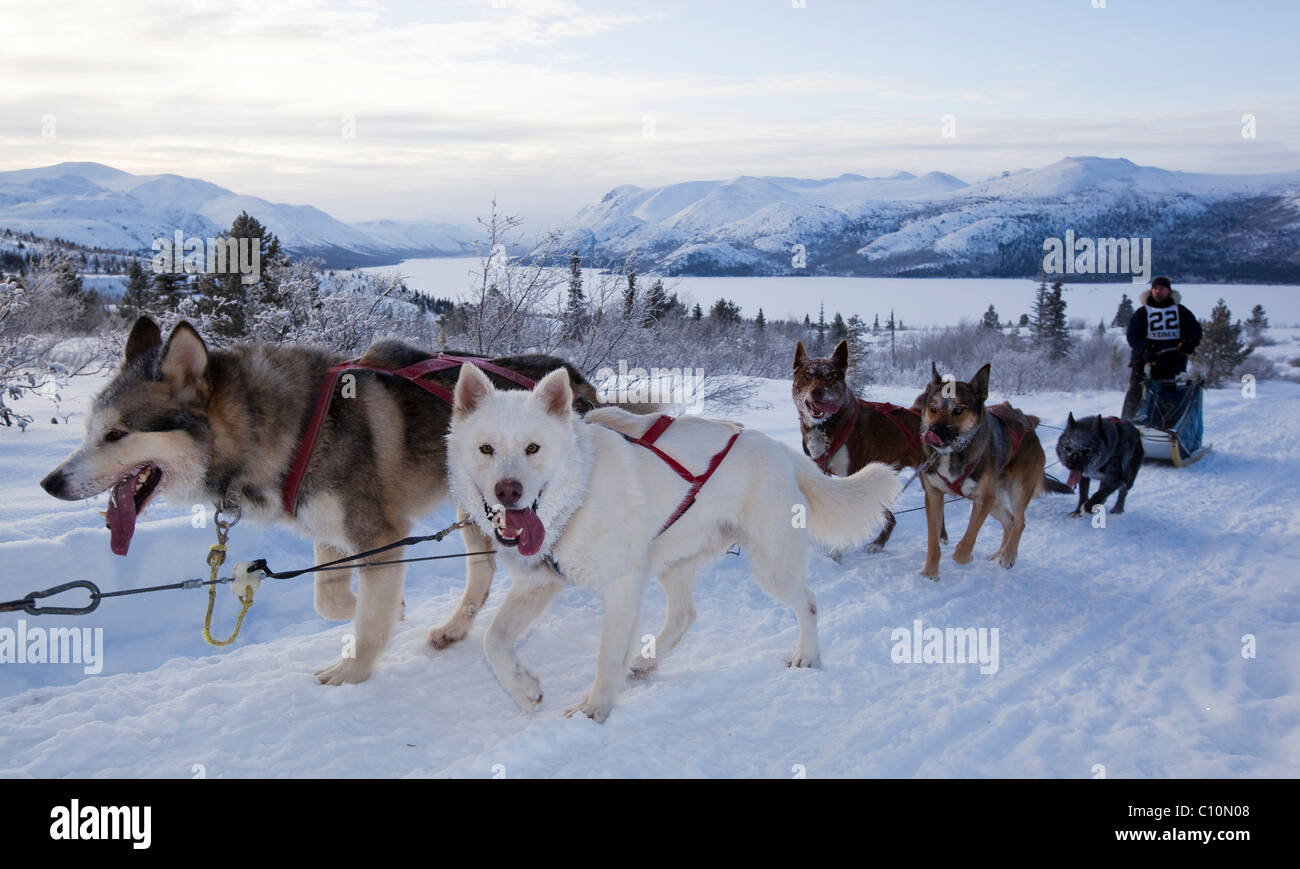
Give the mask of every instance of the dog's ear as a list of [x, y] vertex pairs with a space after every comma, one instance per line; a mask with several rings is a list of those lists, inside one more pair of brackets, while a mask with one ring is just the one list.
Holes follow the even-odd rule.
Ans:
[[462, 416], [470, 414], [486, 399], [496, 391], [491, 381], [476, 365], [466, 363], [461, 365], [460, 372], [454, 391], [453, 402], [453, 414]]
[[1071, 410], [1068, 415], [1067, 422], [1067, 427], [1071, 427], [1075, 426], [1076, 422]]
[[800, 339], [796, 344], [793, 368], [797, 370], [807, 357], [806, 351]]
[[833, 352], [832, 357], [832, 364], [841, 371], [847, 371], [848, 365], [848, 346], [846, 340], [841, 340]]
[[143, 352], [158, 346], [162, 343], [161, 333], [157, 324], [147, 316], [140, 316], [135, 322], [127, 339], [124, 350], [123, 364], [128, 365]]
[[943, 379], [938, 370], [936, 365], [932, 360], [932, 373], [931, 386], [941, 386], [943, 382]]
[[568, 418], [572, 409], [572, 389], [568, 373], [565, 369], [559, 368], [546, 375], [536, 386], [532, 394], [533, 399], [540, 402], [546, 413], [564, 419]]
[[991, 363], [986, 363], [974, 376], [971, 380], [969, 385], [978, 399], [982, 401], [987, 399], [990, 374], [991, 367]]
[[173, 328], [163, 349], [158, 371], [159, 378], [169, 384], [174, 391], [200, 390], [206, 385], [206, 375], [208, 364], [208, 352], [205, 344], [197, 332], [188, 322], [182, 321]]

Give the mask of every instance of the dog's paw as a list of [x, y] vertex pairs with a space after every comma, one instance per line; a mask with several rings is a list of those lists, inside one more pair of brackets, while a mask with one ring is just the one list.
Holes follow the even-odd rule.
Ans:
[[997, 560], [1001, 567], [1008, 569], [1012, 567], [1015, 563], [1016, 559], [1015, 555], [999, 554], [998, 553]]
[[628, 679], [633, 681], [646, 679], [654, 673], [657, 667], [657, 658], [638, 657], [634, 663], [630, 666], [628, 673]]
[[828, 557], [837, 564], [841, 563], [845, 553], [843, 549], [833, 549], [828, 552]]
[[317, 671], [315, 675], [321, 684], [336, 686], [344, 684], [365, 682], [372, 674], [375, 666], [371, 663], [363, 663], [357, 658], [341, 657], [335, 664]]
[[821, 665], [819, 653], [815, 652], [797, 653], [787, 661], [787, 666], [791, 668], [820, 668]]
[[1123, 508], [1110, 509], [1109, 513], [1111, 516], [1122, 515], [1124, 511]]
[[469, 624], [459, 618], [454, 618], [440, 626], [430, 629], [427, 635], [427, 644], [435, 649], [441, 650], [452, 644], [461, 640], [468, 634]]
[[922, 576], [932, 581], [937, 582], [939, 579], [939, 569], [937, 565], [932, 567], [928, 564], [918, 573]]
[[517, 666], [512, 677], [512, 684], [508, 686], [509, 692], [524, 712], [531, 715], [539, 705], [543, 697], [539, 679], [530, 671], [521, 666]]
[[953, 561], [959, 564], [965, 565], [972, 561], [973, 556], [971, 551], [963, 548], [959, 545], [954, 551], [952, 557]]
[[1082, 508], [1078, 508], [1067, 515], [1071, 518], [1079, 518], [1083, 516]]
[[883, 551], [885, 547], [884, 543], [873, 542], [866, 547], [866, 552], [873, 554], [879, 553]]
[[582, 713], [595, 722], [599, 724], [605, 723], [612, 708], [612, 701], [606, 701], [594, 704], [588, 697], [584, 697], [583, 701], [579, 704], [566, 710], [564, 714], [566, 718], [570, 718], [577, 713]]

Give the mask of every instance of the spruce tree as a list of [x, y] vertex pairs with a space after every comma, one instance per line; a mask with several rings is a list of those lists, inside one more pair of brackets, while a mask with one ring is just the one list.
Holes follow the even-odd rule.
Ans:
[[761, 307], [759, 307], [755, 320], [755, 324], [757, 331], [761, 333], [765, 331], [766, 321]]
[[1114, 327], [1127, 328], [1134, 312], [1134, 308], [1133, 301], [1124, 293], [1119, 304], [1116, 314], [1111, 324]]
[[830, 326], [831, 340], [836, 343], [841, 340], [845, 340], [848, 336], [848, 329], [844, 319], [840, 313], [836, 312]]
[[1197, 358], [1204, 369], [1207, 387], [1219, 387], [1253, 351], [1242, 339], [1242, 325], [1240, 321], [1232, 323], [1231, 312], [1221, 298], [1212, 310], [1209, 321], [1202, 321], [1203, 337], [1197, 351]]
[[636, 276], [634, 271], [627, 272], [627, 285], [623, 295], [624, 307], [624, 318], [631, 318], [636, 307], [637, 299]]
[[656, 279], [652, 284], [647, 294], [646, 303], [646, 318], [643, 324], [648, 328], [664, 316], [670, 306], [669, 300], [666, 295], [661, 279]]
[[696, 303], [692, 311], [692, 319], [697, 322], [702, 320], [703, 316], [703, 310], [699, 303]]
[[127, 269], [127, 279], [123, 296], [119, 308], [121, 314], [124, 319], [131, 321], [144, 314], [152, 313], [155, 306], [155, 300], [150, 290], [149, 280], [140, 264], [137, 260], [132, 260]]
[[989, 329], [996, 330], [1000, 328], [1000, 323], [994, 305], [990, 304], [981, 321], [981, 326]]
[[1269, 320], [1262, 305], [1256, 304], [1252, 310], [1250, 318], [1246, 321], [1245, 326], [1246, 332], [1252, 344], [1257, 344], [1263, 336], [1263, 331], [1269, 327]]
[[580, 258], [576, 251], [571, 254], [569, 265], [570, 274], [566, 307], [563, 319], [562, 340], [576, 342], [581, 340], [586, 330], [587, 308], [583, 287]]

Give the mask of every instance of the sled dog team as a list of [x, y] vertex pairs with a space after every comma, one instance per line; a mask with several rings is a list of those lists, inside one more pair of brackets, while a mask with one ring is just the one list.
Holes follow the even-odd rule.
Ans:
[[[110, 492], [106, 518], [113, 553], [127, 554], [138, 516], [157, 494], [239, 508], [242, 517], [287, 525], [313, 540], [318, 563], [404, 539], [415, 523], [450, 496], [462, 519], [467, 558], [465, 594], [447, 622], [429, 631], [428, 642], [437, 649], [464, 638], [488, 595], [498, 555], [510, 577], [509, 590], [485, 636], [485, 655], [505, 690], [530, 713], [543, 699], [538, 679], [517, 657], [517, 641], [565, 583], [584, 585], [602, 594], [604, 614], [594, 682], [582, 701], [567, 711], [604, 722], [624, 679], [646, 675], [680, 640], [694, 619], [693, 584], [696, 574], [738, 543], [760, 588], [795, 612], [799, 636], [789, 666], [820, 666], [815, 597], [806, 583], [813, 541], [838, 552], [870, 541], [872, 552], [885, 546], [895, 523], [888, 509], [902, 488], [896, 471], [915, 467], [925, 492], [929, 540], [922, 575], [938, 580], [944, 497], [956, 494], [972, 502], [971, 520], [952, 557], [969, 563], [976, 536], [990, 513], [1004, 529], [996, 560], [1006, 568], [1015, 563], [1027, 502], [1042, 490], [1070, 491], [1044, 473], [1044, 454], [1034, 430], [1038, 420], [1005, 404], [987, 407], [989, 365], [965, 383], [934, 375], [911, 408], [861, 401], [847, 388], [848, 350], [842, 342], [829, 359], [809, 359], [800, 343], [795, 354], [793, 392], [808, 457], [737, 423], [690, 416], [675, 418], [600, 404], [594, 389], [573, 366], [551, 356], [531, 355], [491, 359], [436, 356], [395, 341], [380, 341], [351, 363], [314, 348], [249, 344], [210, 350], [191, 326], [182, 322], [164, 339], [155, 322], [142, 316], [129, 333], [119, 371], [93, 402], [83, 443], [40, 483], [51, 495], [71, 501]], [[349, 571], [316, 573], [314, 607], [325, 619], [355, 619], [356, 651], [315, 673], [325, 685], [361, 682], [372, 674], [402, 608], [404, 564], [360, 565], [355, 593]], [[1072, 417], [1057, 450], [1075, 485], [1084, 476], [1101, 481], [1095, 496], [1081, 484], [1077, 516], [1119, 489], [1118, 513], [1142, 455], [1129, 423]], [[667, 613], [650, 658], [638, 656], [640, 606], [652, 575], [666, 594]], [[341, 370], [353, 376], [351, 392], [335, 389]]]

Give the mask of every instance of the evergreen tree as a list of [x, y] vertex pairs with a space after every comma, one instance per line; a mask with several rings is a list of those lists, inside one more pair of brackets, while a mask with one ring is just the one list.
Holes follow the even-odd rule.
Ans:
[[586, 331], [588, 314], [586, 301], [583, 289], [583, 283], [580, 258], [576, 251], [570, 255], [569, 268], [570, 272], [567, 301], [562, 323], [562, 340], [576, 342], [581, 340]]
[[1252, 310], [1250, 318], [1246, 321], [1245, 326], [1246, 332], [1252, 344], [1258, 343], [1262, 337], [1263, 331], [1269, 327], [1269, 320], [1262, 305], [1256, 304]]
[[848, 329], [844, 319], [840, 313], [836, 312], [830, 327], [832, 341], [836, 343], [841, 340], [845, 340], [848, 336]]
[[1019, 327], [1025, 327], [1030, 326], [1030, 316], [1026, 313], [1021, 313], [1018, 323]]
[[1000, 328], [1000, 322], [993, 304], [990, 304], [981, 321], [981, 326], [985, 328], [996, 330]]
[[819, 319], [815, 325], [817, 336], [815, 343], [814, 351], [817, 356], [823, 355], [825, 347], [825, 333], [827, 328], [827, 324], [824, 317], [824, 303], [819, 304]]
[[755, 320], [755, 324], [757, 331], [761, 333], [765, 331], [766, 321], [761, 307], [759, 307]]
[[199, 310], [211, 318], [212, 330], [219, 338], [237, 339], [245, 337], [257, 308], [276, 310], [286, 307], [287, 301], [282, 295], [269, 267], [283, 259], [278, 238], [244, 210], [232, 222], [231, 230], [222, 237], [239, 240], [246, 239], [260, 246], [257, 281], [246, 283], [236, 264], [227, 262], [225, 274], [205, 275], [209, 280], [199, 279]]
[[1219, 387], [1253, 351], [1242, 339], [1242, 325], [1239, 321], [1234, 324], [1231, 320], [1231, 312], [1221, 298], [1212, 310], [1209, 321], [1202, 321], [1203, 337], [1197, 351], [1197, 357], [1205, 371], [1206, 382], [1209, 387]]
[[1116, 314], [1111, 324], [1114, 327], [1127, 328], [1134, 312], [1134, 308], [1133, 301], [1124, 293], [1119, 304]]
[[648, 328], [663, 317], [670, 308], [670, 302], [666, 295], [661, 279], [655, 279], [648, 292], [646, 302], [646, 317], [644, 325]]
[[624, 317], [629, 318], [633, 316], [637, 303], [637, 297], [636, 276], [634, 271], [629, 271], [626, 276], [627, 280], [627, 285], [623, 293], [624, 309]]
[[856, 314], [852, 314], [846, 324], [846, 334], [845, 339], [848, 345], [849, 367], [847, 374], [849, 385], [856, 388], [864, 385], [865, 377], [865, 364], [868, 351], [868, 344], [863, 340], [867, 329], [866, 323]]
[[125, 320], [132, 321], [139, 316], [152, 312], [156, 304], [155, 300], [150, 290], [150, 285], [143, 269], [138, 261], [132, 260], [127, 270], [127, 279], [123, 296], [118, 308]]
[[692, 311], [692, 319], [697, 322], [702, 320], [703, 316], [703, 311], [699, 303], [696, 303]]
[[1062, 359], [1069, 353], [1070, 337], [1066, 315], [1066, 303], [1063, 297], [1063, 284], [1058, 278], [1049, 289], [1044, 278], [1037, 292], [1033, 308], [1032, 324], [1036, 342], [1047, 348], [1049, 360], [1056, 361]]
[[871, 329], [873, 333], [879, 333], [881, 328], [878, 313], [876, 313], [874, 317], [874, 321]]
[[154, 273], [148, 294], [153, 307], [157, 312], [175, 310], [184, 293], [186, 278], [185, 274], [178, 274], [168, 271]]
[[717, 322], [723, 324], [730, 324], [740, 322], [741, 318], [740, 314], [741, 308], [731, 301], [724, 298], [719, 298], [712, 307], [710, 311], [710, 317]]

